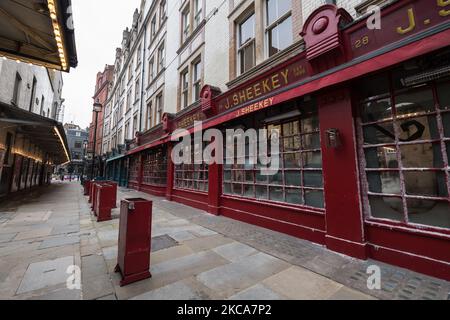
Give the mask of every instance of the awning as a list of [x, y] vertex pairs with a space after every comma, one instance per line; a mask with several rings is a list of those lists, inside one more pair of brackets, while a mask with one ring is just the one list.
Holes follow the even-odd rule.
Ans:
[[117, 156], [116, 156], [106, 160], [107, 163], [112, 162], [118, 160], [119, 160], [126, 157], [126, 155], [119, 155]]
[[7, 123], [9, 127], [14, 128], [16, 133], [23, 134], [32, 144], [36, 145], [47, 154], [54, 164], [58, 165], [66, 163], [70, 161], [70, 156], [65, 132], [62, 124], [52, 119], [47, 118], [34, 113], [29, 112], [20, 108], [0, 103], [0, 123]]
[[169, 141], [170, 137], [169, 135], [165, 135], [159, 139], [142, 145], [128, 152], [127, 151], [127, 155], [132, 155], [140, 152], [149, 149], [156, 147], [165, 143], [168, 141]]
[[77, 67], [77, 58], [71, 4], [71, 0], [44, 0], [40, 1], [32, 0], [0, 0], [0, 55], [8, 58], [64, 71], [69, 71], [70, 67]]

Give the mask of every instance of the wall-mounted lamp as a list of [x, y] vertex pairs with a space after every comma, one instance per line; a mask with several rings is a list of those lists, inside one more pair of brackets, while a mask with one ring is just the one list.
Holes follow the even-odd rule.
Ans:
[[341, 145], [341, 139], [339, 130], [335, 128], [331, 128], [327, 130], [326, 131], [326, 138], [327, 148], [331, 149], [331, 148], [335, 149], [340, 147]]

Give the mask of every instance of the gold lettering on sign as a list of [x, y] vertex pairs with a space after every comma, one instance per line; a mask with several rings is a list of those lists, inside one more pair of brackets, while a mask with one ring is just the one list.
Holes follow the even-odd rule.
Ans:
[[[450, 5], [450, 0], [437, 0], [437, 3], [439, 7], [448, 7], [446, 6]], [[450, 10], [447, 10], [443, 9], [439, 11], [439, 15], [443, 17], [450, 15]]]
[[408, 13], [409, 25], [407, 28], [397, 27], [397, 32], [402, 35], [410, 32], [415, 29], [416, 25], [414, 14], [414, 12], [412, 8], [410, 8], [409, 10], [408, 8]]

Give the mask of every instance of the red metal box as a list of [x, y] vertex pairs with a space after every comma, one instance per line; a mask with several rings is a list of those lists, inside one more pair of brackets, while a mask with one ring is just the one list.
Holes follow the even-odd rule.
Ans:
[[122, 280], [120, 284], [122, 286], [152, 277], [149, 271], [150, 265], [151, 239], [152, 215], [152, 202], [141, 198], [135, 198], [133, 199], [126, 199], [121, 201], [120, 214], [118, 254], [118, 262], [115, 271], [120, 272], [122, 276]]
[[95, 214], [97, 217], [97, 222], [102, 222], [111, 220], [111, 212], [113, 207], [113, 203], [115, 203], [114, 192], [114, 186], [107, 184], [103, 183], [97, 185], [96, 189], [97, 196], [96, 194], [95, 209]]
[[86, 196], [90, 195], [91, 180], [90, 182], [90, 180], [86, 180], [86, 182], [85, 180], [83, 184], [84, 190], [84, 195]]

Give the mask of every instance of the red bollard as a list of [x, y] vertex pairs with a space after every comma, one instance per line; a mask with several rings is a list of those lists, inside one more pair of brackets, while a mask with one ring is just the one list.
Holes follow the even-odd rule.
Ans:
[[89, 196], [90, 194], [90, 190], [92, 182], [88, 180], [86, 180], [83, 185], [84, 187], [84, 196]]
[[137, 198], [135, 199], [126, 199], [121, 201], [120, 214], [118, 253], [118, 263], [114, 272], [120, 272], [122, 276], [121, 286], [123, 286], [152, 277], [149, 271], [150, 265], [151, 237], [152, 211], [152, 202], [144, 199]]
[[111, 221], [111, 215], [114, 192], [114, 187], [111, 185], [102, 183], [97, 185], [96, 190], [97, 190], [97, 194], [95, 198], [95, 208], [94, 212], [97, 217], [97, 222]]

